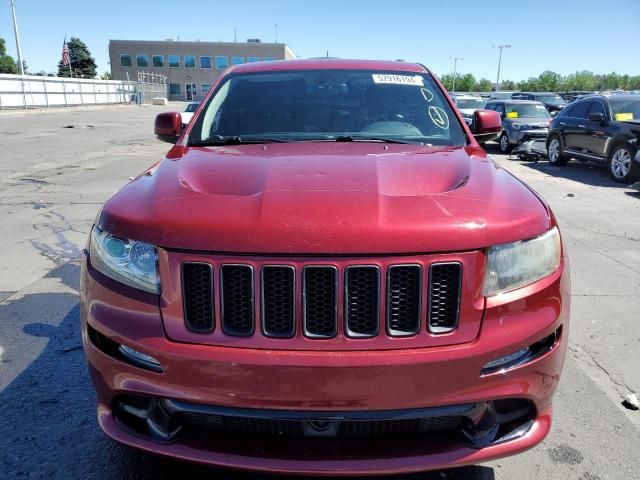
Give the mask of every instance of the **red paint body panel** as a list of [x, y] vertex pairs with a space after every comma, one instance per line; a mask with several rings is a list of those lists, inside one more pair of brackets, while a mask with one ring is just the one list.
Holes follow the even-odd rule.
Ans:
[[[107, 201], [99, 219], [100, 226], [112, 234], [157, 245], [162, 294], [155, 296], [118, 283], [93, 270], [89, 257], [83, 261], [80, 298], [83, 340], [91, 377], [98, 391], [98, 423], [111, 438], [144, 450], [176, 458], [241, 469], [320, 475], [353, 475], [410, 472], [472, 464], [524, 451], [542, 441], [550, 429], [552, 413], [551, 400], [559, 381], [568, 341], [570, 288], [566, 254], [553, 274], [531, 285], [493, 297], [483, 297], [486, 247], [536, 237], [557, 223], [543, 200], [517, 179], [498, 167], [475, 142], [462, 118], [456, 114], [470, 141], [466, 148], [373, 143], [310, 142], [197, 148], [184, 147], [190, 126], [163, 160], [138, 177]], [[217, 325], [212, 333], [194, 333], [185, 328], [180, 270], [185, 260], [210, 263], [216, 275], [221, 264], [241, 263], [253, 266], [256, 291], [260, 288], [260, 268], [267, 263], [294, 266], [297, 292], [301, 290], [301, 269], [306, 265], [372, 265], [421, 264], [425, 284], [430, 263], [455, 260], [463, 265], [459, 326], [452, 332], [438, 335], [427, 333], [426, 317], [427, 293], [423, 291], [420, 333], [406, 338], [389, 337], [384, 331], [385, 286], [381, 284], [380, 335], [369, 339], [348, 339], [343, 332], [342, 308], [338, 309], [338, 335], [330, 340], [306, 339], [298, 329], [293, 339], [266, 338], [258, 327], [252, 337], [227, 337]], [[243, 441], [178, 439], [165, 445], [129, 433], [115, 420], [114, 399], [123, 394], [137, 394], [220, 407], [331, 412], [421, 409], [516, 398], [530, 400], [535, 408], [533, 424], [525, 434], [513, 440], [473, 449], [459, 439], [399, 439], [393, 444], [375, 438], [362, 449], [336, 441], [324, 450], [310, 448], [308, 441], [250, 438]], [[254, 63], [230, 68], [227, 73], [306, 69], [373, 69], [383, 71], [425, 72], [423, 66], [394, 62], [323, 60]], [[534, 360], [506, 371], [482, 376], [479, 371], [490, 361], [536, 343], [556, 332], [563, 332], [551, 349]], [[158, 359], [163, 371], [158, 373], [139, 368], [105, 353], [88, 338], [88, 326], [111, 341]], [[214, 278], [215, 321], [220, 319], [220, 292]], [[338, 303], [344, 302], [342, 277], [338, 286]], [[256, 298], [255, 324], [260, 325], [260, 305]], [[295, 305], [298, 327], [303, 307]]]
[[[99, 421], [106, 433], [118, 440], [139, 448], [180, 458], [225, 466], [272, 471], [323, 474], [335, 473], [352, 474], [415, 471], [469, 464], [523, 451], [540, 442], [548, 434], [551, 418], [551, 398], [557, 387], [565, 356], [569, 326], [568, 271], [563, 265], [553, 276], [537, 284], [512, 292], [508, 302], [486, 309], [480, 337], [462, 345], [398, 350], [340, 351], [286, 351], [187, 344], [174, 342], [166, 338], [157, 306], [152, 295], [140, 294], [134, 299], [126, 287], [119, 287], [84, 262], [83, 269], [81, 307], [83, 321], [114, 340], [156, 357], [165, 369], [162, 375], [126, 365], [103, 354], [89, 342], [83, 325], [85, 351], [99, 398]], [[467, 403], [502, 398], [526, 398], [532, 400], [537, 410], [535, 424], [525, 436], [513, 441], [479, 450], [469, 449], [460, 444], [434, 445], [428, 441], [418, 445], [413, 455], [396, 457], [388, 452], [386, 457], [366, 461], [327, 458], [304, 462], [294, 457], [288, 459], [253, 456], [251, 448], [208, 445], [177, 444], [161, 446], [123, 432], [114, 422], [110, 407], [114, 396], [124, 392], [134, 392], [212, 405], [252, 408], [319, 410], [375, 410], [417, 408]], [[556, 330], [563, 325], [563, 334], [559, 343], [552, 351], [535, 361], [507, 372], [480, 377], [480, 369], [489, 361], [535, 342]]]
[[211, 148], [174, 147], [171, 158], [164, 159], [152, 175], [142, 175], [127, 185], [106, 203], [100, 221], [102, 228], [117, 235], [173, 249], [260, 254], [394, 254], [475, 250], [496, 244], [534, 237], [549, 229], [550, 223], [546, 209], [524, 185], [496, 165], [477, 148], [452, 148], [366, 143], [323, 143], [259, 144]]

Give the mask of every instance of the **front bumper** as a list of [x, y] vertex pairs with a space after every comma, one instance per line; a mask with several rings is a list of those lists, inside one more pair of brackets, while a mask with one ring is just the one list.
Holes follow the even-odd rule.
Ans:
[[[164, 334], [157, 297], [133, 291], [98, 274], [85, 261], [82, 268], [81, 301], [83, 339], [89, 369], [99, 397], [98, 417], [101, 427], [111, 438], [139, 449], [176, 458], [248, 470], [329, 475], [353, 475], [410, 472], [472, 464], [524, 451], [540, 442], [549, 432], [552, 414], [551, 397], [557, 387], [567, 344], [569, 311], [568, 272], [563, 263], [557, 272], [537, 284], [488, 300], [480, 335], [471, 342], [453, 346], [375, 351], [280, 351], [187, 344], [169, 341]], [[121, 426], [113, 409], [122, 395], [138, 395], [194, 405], [266, 411], [300, 412], [325, 417], [328, 412], [337, 415], [486, 404], [493, 400], [523, 398], [533, 405], [533, 416], [527, 430], [512, 440], [473, 446], [459, 438], [425, 436], [416, 441], [381, 442], [355, 443], [340, 439], [267, 440], [255, 435], [239, 438], [176, 438], [167, 443], [143, 437]], [[564, 332], [551, 350], [535, 360], [507, 371], [481, 376], [480, 371], [489, 361], [539, 341], [560, 329]], [[111, 340], [152, 356], [161, 363], [162, 374], [135, 367], [106, 354], [88, 339], [88, 325]], [[317, 449], [318, 441], [325, 441], [325, 448]]]
[[508, 132], [508, 136], [511, 144], [520, 144], [532, 139], [542, 139], [547, 138], [548, 134], [548, 129], [519, 130], [510, 129]]

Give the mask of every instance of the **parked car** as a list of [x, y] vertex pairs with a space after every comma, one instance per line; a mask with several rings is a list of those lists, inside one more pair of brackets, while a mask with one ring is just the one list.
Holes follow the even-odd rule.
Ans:
[[192, 119], [193, 116], [199, 105], [199, 103], [197, 102], [191, 102], [186, 105], [185, 110], [181, 113], [181, 117], [183, 126], [185, 126], [189, 124]]
[[502, 131], [499, 138], [499, 148], [502, 153], [507, 153], [511, 151], [513, 147], [528, 140], [540, 138], [546, 138], [551, 117], [545, 106], [541, 102], [524, 100], [509, 100], [505, 101], [491, 101], [487, 103], [486, 108], [498, 112], [502, 120]]
[[592, 95], [573, 102], [552, 121], [547, 144], [549, 162], [555, 165], [564, 165], [571, 158], [586, 161], [594, 161], [606, 165], [613, 181], [625, 183], [640, 179], [640, 155], [638, 151], [640, 143], [640, 97], [633, 95], [618, 95], [612, 96]]
[[453, 94], [451, 96], [456, 106], [462, 115], [465, 121], [469, 125], [471, 125], [474, 112], [485, 108], [487, 101], [478, 96], [474, 96], [466, 94], [461, 95]]
[[515, 91], [492, 91], [491, 93], [490, 91], [489, 99], [494, 100], [506, 100], [511, 99], [511, 97], [514, 92]]
[[525, 451], [543, 440], [551, 428], [553, 398], [564, 362], [569, 324], [569, 271], [555, 217], [541, 198], [489, 159], [476, 140], [500, 133], [500, 119], [494, 111], [475, 111], [473, 135], [436, 78], [423, 66], [404, 62], [325, 59], [251, 63], [231, 67], [220, 76], [185, 131], [178, 111], [157, 116], [154, 130], [159, 138], [175, 143], [165, 158], [110, 197], [95, 220], [82, 264], [80, 296], [82, 337], [89, 367], [98, 395], [98, 422], [108, 436], [125, 444], [168, 457], [248, 470], [325, 475], [359, 475], [419, 471], [480, 462]]
[[519, 92], [512, 94], [512, 99], [531, 100], [542, 102], [549, 112], [553, 115], [562, 110], [567, 104], [567, 103], [559, 94], [550, 92]]

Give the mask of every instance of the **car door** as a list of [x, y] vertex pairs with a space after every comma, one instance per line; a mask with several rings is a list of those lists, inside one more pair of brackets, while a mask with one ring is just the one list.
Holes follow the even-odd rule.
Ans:
[[591, 104], [591, 100], [586, 100], [575, 103], [568, 115], [560, 120], [559, 125], [564, 134], [564, 149], [582, 153], [587, 148], [586, 133], [586, 129], [587, 115]]
[[606, 148], [606, 143], [609, 136], [607, 132], [610, 119], [607, 106], [600, 100], [593, 100], [588, 112], [588, 116], [594, 113], [601, 113], [606, 121], [604, 122], [596, 122], [592, 121], [587, 118], [586, 127], [586, 140], [588, 153], [602, 158], [604, 159]]
[[[495, 104], [495, 111], [498, 112], [502, 120], [504, 121], [505, 117], [505, 104], [502, 102], [500, 102]], [[504, 125], [503, 123], [503, 127], [504, 129]]]

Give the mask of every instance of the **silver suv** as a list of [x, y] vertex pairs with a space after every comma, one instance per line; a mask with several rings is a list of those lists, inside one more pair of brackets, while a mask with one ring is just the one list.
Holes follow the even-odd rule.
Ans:
[[501, 100], [488, 102], [485, 109], [497, 111], [500, 115], [502, 119], [502, 131], [498, 141], [501, 153], [508, 153], [515, 146], [526, 141], [537, 138], [546, 139], [552, 117], [541, 102], [520, 100]]

